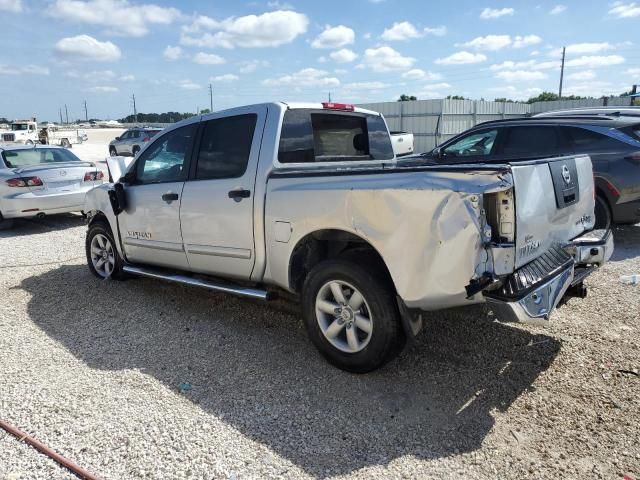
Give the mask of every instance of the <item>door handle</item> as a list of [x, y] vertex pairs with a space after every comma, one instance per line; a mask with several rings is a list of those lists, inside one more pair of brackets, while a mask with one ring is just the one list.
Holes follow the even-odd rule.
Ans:
[[239, 201], [244, 198], [249, 198], [251, 194], [250, 190], [242, 189], [235, 189], [228, 192], [228, 196], [233, 199], [237, 201]]
[[176, 193], [170, 192], [168, 192], [162, 195], [162, 200], [168, 203], [170, 203], [175, 200], [177, 200], [179, 199], [179, 195]]

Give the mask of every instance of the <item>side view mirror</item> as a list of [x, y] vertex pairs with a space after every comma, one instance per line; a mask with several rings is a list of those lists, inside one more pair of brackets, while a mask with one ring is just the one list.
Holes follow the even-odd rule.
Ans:
[[122, 184], [120, 183], [116, 183], [113, 189], [108, 192], [109, 199], [114, 213], [117, 217], [126, 207], [127, 203], [126, 193]]
[[114, 140], [119, 141], [120, 139], [120, 137], [118, 136], [114, 138], [116, 139]]
[[441, 147], [437, 147], [432, 150], [432, 155], [437, 158], [439, 158], [443, 156]]
[[135, 175], [134, 171], [128, 171], [126, 174], [121, 177], [118, 181], [118, 183], [123, 184], [129, 184], [133, 183], [135, 179]]

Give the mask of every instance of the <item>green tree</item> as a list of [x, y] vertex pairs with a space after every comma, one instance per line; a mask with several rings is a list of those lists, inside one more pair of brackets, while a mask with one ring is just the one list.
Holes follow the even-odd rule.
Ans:
[[511, 103], [516, 103], [514, 100], [508, 99], [504, 97], [500, 97], [502, 98], [496, 98], [495, 97], [494, 102]]
[[405, 94], [401, 94], [398, 100], [399, 101], [416, 101], [417, 99], [417, 97], [412, 95], [410, 96]]

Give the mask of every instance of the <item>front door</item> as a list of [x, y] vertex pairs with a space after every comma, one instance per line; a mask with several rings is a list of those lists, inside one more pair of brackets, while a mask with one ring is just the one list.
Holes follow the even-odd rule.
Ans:
[[197, 122], [170, 131], [157, 138], [153, 143], [136, 161], [134, 166], [135, 178], [130, 184], [126, 185], [127, 207], [118, 217], [121, 235], [126, 256], [129, 262], [184, 269], [188, 269], [188, 264], [183, 247], [179, 216], [182, 192], [187, 176], [190, 156]]
[[246, 109], [238, 109], [237, 115], [214, 118], [202, 123], [201, 136], [189, 179], [184, 186], [180, 215], [184, 245], [191, 270], [203, 273], [246, 279], [250, 277], [254, 263], [254, 187], [261, 141], [267, 109], [251, 107]]

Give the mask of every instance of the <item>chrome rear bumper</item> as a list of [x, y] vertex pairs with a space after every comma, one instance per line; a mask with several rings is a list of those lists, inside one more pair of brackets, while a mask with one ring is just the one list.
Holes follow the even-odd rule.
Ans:
[[542, 325], [546, 325], [553, 310], [563, 298], [569, 288], [577, 285], [581, 286], [583, 281], [595, 268], [604, 264], [610, 259], [614, 249], [613, 236], [610, 230], [594, 230], [575, 239], [562, 249], [570, 256], [551, 255], [561, 260], [558, 265], [549, 265], [549, 256], [540, 263], [549, 266], [549, 272], [532, 280], [532, 272], [540, 272], [542, 265], [533, 265], [536, 260], [516, 271], [504, 283], [504, 287], [498, 291], [484, 292], [486, 301], [499, 320]]

